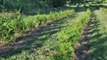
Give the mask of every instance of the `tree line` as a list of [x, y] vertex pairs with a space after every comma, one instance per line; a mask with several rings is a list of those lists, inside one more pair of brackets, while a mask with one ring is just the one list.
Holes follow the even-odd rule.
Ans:
[[63, 5], [67, 4], [68, 1], [70, 5], [71, 4], [82, 4], [80, 3], [84, 4], [90, 2], [97, 3], [101, 3], [106, 0], [0, 0], [0, 8], [1, 10], [6, 9], [21, 9], [19, 8], [25, 9], [30, 8], [28, 9], [33, 8], [38, 8], [49, 7], [53, 7], [51, 8], [56, 7], [65, 6]]

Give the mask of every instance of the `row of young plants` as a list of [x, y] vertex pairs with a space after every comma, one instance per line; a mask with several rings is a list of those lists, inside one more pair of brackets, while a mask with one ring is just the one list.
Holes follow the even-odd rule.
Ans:
[[60, 31], [62, 32], [58, 32], [58, 36], [56, 37], [58, 41], [57, 44], [58, 44], [55, 48], [55, 50], [58, 52], [55, 56], [54, 54], [54, 59], [57, 60], [72, 60], [72, 55], [74, 51], [75, 46], [74, 48], [75, 43], [81, 39], [81, 34], [83, 33], [85, 26], [86, 26], [90, 19], [91, 13], [92, 12], [88, 9], [85, 14], [85, 15], [80, 18], [82, 19], [75, 20], [77, 21], [73, 23], [72, 26], [72, 27], [65, 28]]
[[13, 41], [15, 41], [18, 34], [22, 34], [28, 31], [29, 29], [37, 27], [41, 25], [43, 25], [50, 22], [61, 19], [69, 15], [72, 15], [76, 12], [73, 10], [65, 10], [67, 11], [63, 11], [47, 14], [49, 15], [44, 14], [43, 16], [43, 14], [41, 15], [37, 14], [39, 15], [25, 17], [21, 17], [21, 15], [18, 15], [15, 19], [9, 20], [4, 19], [0, 19], [0, 42], [3, 43], [3, 42], [7, 43]]

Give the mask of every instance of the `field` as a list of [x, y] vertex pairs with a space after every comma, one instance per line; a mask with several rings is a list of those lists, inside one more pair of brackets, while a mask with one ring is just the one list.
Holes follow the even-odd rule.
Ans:
[[[3, 8], [0, 3], [0, 8], [2, 8], [0, 13], [0, 60], [107, 60], [107, 36], [107, 9], [106, 4], [96, 3], [88, 3], [84, 2], [87, 4], [80, 3], [72, 5], [72, 4], [65, 6], [60, 5], [58, 6], [62, 6], [57, 8], [58, 4], [55, 4], [54, 6], [55, 1], [53, 0], [54, 1], [53, 6], [49, 7], [50, 6], [47, 6], [46, 2], [41, 2], [42, 0], [37, 4], [35, 5], [34, 1], [29, 1], [29, 3], [24, 1], [18, 1], [14, 0], [16, 1], [11, 1], [7, 4], [4, 3]], [[23, 8], [19, 8], [19, 10], [13, 10], [19, 7], [19, 6]], [[17, 3], [14, 5], [10, 4], [11, 3], [15, 2]], [[12, 6], [10, 9], [8, 5], [9, 3], [11, 7]], [[19, 5], [22, 4], [24, 5]], [[0, 2], [1, 4], [1, 0]]]

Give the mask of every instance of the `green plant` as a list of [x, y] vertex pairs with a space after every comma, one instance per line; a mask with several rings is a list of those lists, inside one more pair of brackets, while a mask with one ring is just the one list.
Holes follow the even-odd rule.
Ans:
[[[17, 14], [16, 18], [10, 20], [4, 19], [3, 18], [0, 22], [1, 27], [0, 25], [0, 34], [1, 32], [0, 37], [2, 41], [6, 40], [7, 42], [14, 41], [15, 41], [16, 36], [17, 38], [17, 33], [21, 35], [22, 37], [23, 33], [24, 33], [29, 30], [31, 29], [29, 28], [34, 28], [39, 26], [42, 25], [43, 25], [49, 22], [53, 22], [52, 21], [60, 19], [69, 15], [73, 15], [74, 11], [75, 10], [69, 10], [65, 11], [62, 12], [61, 10], [61, 12], [51, 13], [47, 15], [43, 14], [45, 15], [41, 15], [39, 14], [34, 16], [22, 17], [24, 16], [20, 15], [20, 12], [17, 12]], [[65, 15], [62, 15], [63, 14]]]
[[[85, 16], [84, 16], [80, 19], [79, 19], [74, 23], [73, 23], [71, 27], [62, 29], [60, 33], [59, 31], [57, 38], [58, 42], [58, 45], [56, 47], [56, 51], [58, 51], [58, 55], [57, 53], [55, 57], [56, 57], [56, 60], [60, 59], [65, 60], [70, 60], [70, 57], [74, 50], [74, 45], [79, 39], [80, 41], [81, 35], [82, 34], [85, 27], [89, 21], [90, 19], [91, 13], [92, 12], [88, 9], [86, 13], [85, 12]], [[66, 13], [68, 13], [67, 11]]]
[[12, 40], [15, 36], [14, 37], [15, 32], [16, 24], [14, 20], [8, 20], [5, 22], [6, 21], [1, 21], [2, 23], [0, 27], [0, 33], [1, 31], [0, 38], [3, 40], [12, 41]]
[[16, 30], [15, 28], [16, 33], [21, 33], [26, 32], [26, 27], [24, 23], [23, 19], [20, 15], [16, 17], [18, 18], [15, 19], [16, 25]]

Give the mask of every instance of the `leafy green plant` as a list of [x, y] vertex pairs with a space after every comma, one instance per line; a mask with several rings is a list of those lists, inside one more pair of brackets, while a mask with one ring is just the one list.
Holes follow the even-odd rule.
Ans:
[[[74, 45], [79, 39], [80, 41], [81, 35], [82, 34], [85, 27], [89, 21], [90, 19], [91, 13], [92, 12], [88, 9], [86, 13], [85, 12], [85, 16], [84, 16], [80, 19], [78, 19], [74, 24], [73, 22], [72, 27], [62, 29], [60, 33], [59, 31], [57, 38], [58, 42], [58, 45], [56, 47], [56, 51], [58, 51], [58, 55], [57, 53], [56, 56], [53, 57], [56, 57], [56, 60], [60, 59], [65, 60], [70, 60], [70, 57], [74, 50]], [[68, 13], [67, 11], [66, 13]]]
[[22, 33], [26, 31], [26, 27], [24, 23], [23, 18], [21, 16], [17, 16], [17, 18], [15, 19], [16, 25], [16, 29], [14, 30], [18, 33], [22, 32], [20, 33]]
[[47, 15], [44, 14], [44, 15], [37, 14], [39, 15], [25, 17], [21, 17], [20, 12], [18, 12], [16, 18], [11, 20], [7, 20], [3, 19], [0, 21], [0, 26], [1, 24], [0, 29], [0, 34], [1, 32], [0, 37], [2, 41], [6, 40], [7, 42], [14, 41], [15, 41], [16, 36], [17, 38], [17, 33], [21, 35], [22, 37], [23, 33], [24, 33], [30, 29], [30, 28], [34, 28], [39, 26], [42, 25], [47, 24], [45, 23], [51, 22], [55, 20], [57, 20], [69, 15], [73, 15], [74, 11], [75, 10], [66, 10], [68, 11], [64, 11], [53, 13], [51, 13]]
[[8, 20], [5, 22], [6, 21], [3, 22], [2, 20], [2, 23], [0, 27], [0, 33], [1, 31], [0, 38], [3, 40], [13, 41], [11, 40], [14, 38], [15, 30], [16, 24], [15, 26], [15, 21], [13, 20]]

